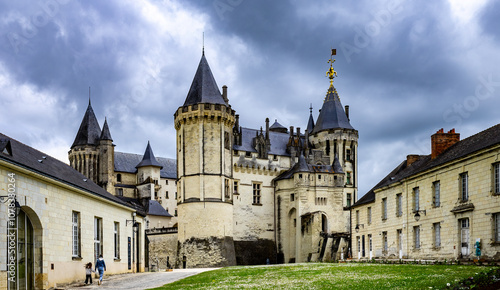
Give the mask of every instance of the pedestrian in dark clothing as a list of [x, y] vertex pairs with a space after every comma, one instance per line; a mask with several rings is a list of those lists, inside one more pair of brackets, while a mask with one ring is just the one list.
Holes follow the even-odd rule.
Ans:
[[98, 285], [101, 285], [102, 283], [103, 276], [105, 269], [106, 271], [106, 266], [102, 255], [100, 255], [98, 260], [97, 261], [95, 267], [97, 271], [98, 269], [99, 274], [99, 278]]

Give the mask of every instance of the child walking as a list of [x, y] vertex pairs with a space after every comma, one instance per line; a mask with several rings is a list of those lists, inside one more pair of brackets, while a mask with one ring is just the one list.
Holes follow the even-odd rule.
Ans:
[[102, 255], [100, 255], [99, 258], [96, 263], [95, 268], [98, 270], [99, 274], [99, 278], [98, 285], [101, 285], [102, 283], [103, 276], [105, 269], [106, 271], [106, 266]]
[[92, 263], [90, 262], [85, 265], [86, 272], [86, 276], [85, 285], [90, 284], [88, 283], [89, 281], [91, 285], [92, 283], [92, 273], [95, 272], [92, 268]]

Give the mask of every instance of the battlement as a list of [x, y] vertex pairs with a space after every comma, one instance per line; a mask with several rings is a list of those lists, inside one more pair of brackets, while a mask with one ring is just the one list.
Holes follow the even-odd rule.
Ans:
[[198, 119], [220, 120], [221, 119], [230, 126], [234, 125], [235, 119], [235, 111], [231, 109], [231, 106], [227, 106], [219, 104], [201, 103], [203, 104], [196, 104], [180, 107], [178, 109], [174, 114], [175, 122], [175, 126], [176, 130], [179, 129], [181, 124], [184, 123], [197, 122]]

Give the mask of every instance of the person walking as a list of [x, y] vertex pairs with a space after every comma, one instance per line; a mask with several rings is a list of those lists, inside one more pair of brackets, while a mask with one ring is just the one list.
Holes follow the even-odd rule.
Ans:
[[99, 278], [98, 285], [101, 285], [102, 283], [103, 276], [105, 269], [106, 271], [106, 266], [102, 255], [100, 255], [99, 258], [96, 263], [95, 268], [99, 273]]
[[92, 284], [92, 273], [95, 272], [92, 268], [92, 263], [90, 262], [85, 265], [86, 273], [85, 285], [90, 284], [87, 282], [91, 282], [89, 283]]

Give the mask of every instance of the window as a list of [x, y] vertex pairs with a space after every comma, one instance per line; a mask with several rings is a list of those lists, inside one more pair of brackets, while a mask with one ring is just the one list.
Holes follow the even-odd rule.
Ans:
[[118, 188], [114, 190], [116, 191], [115, 192], [117, 196], [123, 196], [123, 189], [122, 188]]
[[116, 259], [120, 259], [120, 245], [119, 226], [119, 222], [114, 222], [114, 258]]
[[177, 201], [178, 196], [176, 191], [175, 194], [175, 198]]
[[346, 184], [350, 185], [351, 183], [351, 174], [352, 173], [348, 172], [346, 174]]
[[346, 161], [351, 161], [351, 151], [350, 149], [346, 149]]
[[321, 180], [321, 175], [318, 175], [318, 180]]
[[294, 194], [290, 194], [290, 201], [294, 201], [294, 199], [295, 201]]
[[413, 227], [414, 235], [414, 247], [415, 249], [419, 249], [420, 247], [420, 226], [415, 226]]
[[356, 225], [359, 225], [359, 210], [356, 210]]
[[72, 254], [73, 257], [80, 257], [80, 245], [81, 241], [80, 232], [80, 213], [78, 212], [74, 212], [73, 210], [72, 215], [72, 243], [73, 247]]
[[303, 175], [302, 177], [302, 174], [299, 174], [299, 179], [302, 179]]
[[122, 182], [122, 178], [121, 174], [117, 174], [117, 182], [120, 183]]
[[170, 192], [166, 191], [165, 198], [168, 199], [169, 197], [169, 193]]
[[494, 176], [493, 181], [494, 185], [494, 189], [493, 193], [496, 194], [500, 194], [500, 163], [497, 163], [493, 165], [493, 170]]
[[388, 243], [387, 232], [383, 231], [385, 232], [382, 232], [382, 239], [383, 247], [383, 251], [386, 252], [388, 251]]
[[259, 183], [253, 183], [253, 204], [261, 204], [261, 184]]
[[247, 157], [251, 157], [251, 152], [246, 152], [245, 155]]
[[225, 179], [225, 185], [224, 190], [225, 194], [225, 198], [228, 198], [229, 200], [230, 196], [229, 183], [229, 179]]
[[371, 212], [371, 207], [368, 207], [367, 210], [367, 223], [370, 224], [371, 224], [371, 216], [372, 210]]
[[434, 246], [437, 247], [441, 247], [440, 230], [441, 228], [440, 223], [435, 223], [433, 224], [434, 236]]
[[413, 190], [413, 208], [414, 212], [418, 211], [420, 210], [419, 203], [419, 187], [415, 187]]
[[175, 217], [179, 216], [178, 215], [178, 211], [176, 207], [174, 214]]
[[168, 180], [164, 180], [166, 181], [166, 185], [168, 185]]
[[460, 186], [461, 200], [463, 201], [467, 201], [469, 196], [468, 191], [468, 173], [466, 172], [461, 174], [460, 175]]
[[440, 205], [440, 181], [435, 181], [433, 184], [433, 203], [434, 207], [439, 207]]
[[238, 188], [239, 186], [238, 181], [234, 181], [233, 186], [233, 193], [236, 194], [237, 194], [239, 189]]
[[357, 252], [360, 253], [361, 251], [361, 245], [360, 238], [358, 235], [357, 240]]
[[326, 142], [325, 155], [328, 156], [330, 155], [330, 140], [326, 140]]
[[369, 246], [369, 250], [371, 253], [372, 249], [372, 235], [370, 234], [368, 236]]
[[351, 200], [352, 202], [351, 197], [351, 193], [347, 193], [346, 206], [349, 207], [351, 206]]
[[494, 242], [499, 243], [500, 243], [500, 213], [496, 213], [495, 215], [494, 213], [494, 233], [495, 237], [494, 238]]
[[94, 256], [96, 261], [100, 255], [102, 255], [103, 244], [102, 241], [102, 219], [95, 216], [94, 221]]
[[403, 207], [402, 202], [402, 193], [400, 193], [396, 195], [396, 200], [397, 212], [396, 216], [401, 217], [403, 215], [402, 208]]
[[382, 219], [385, 220], [387, 219], [387, 198], [383, 198], [382, 201]]

